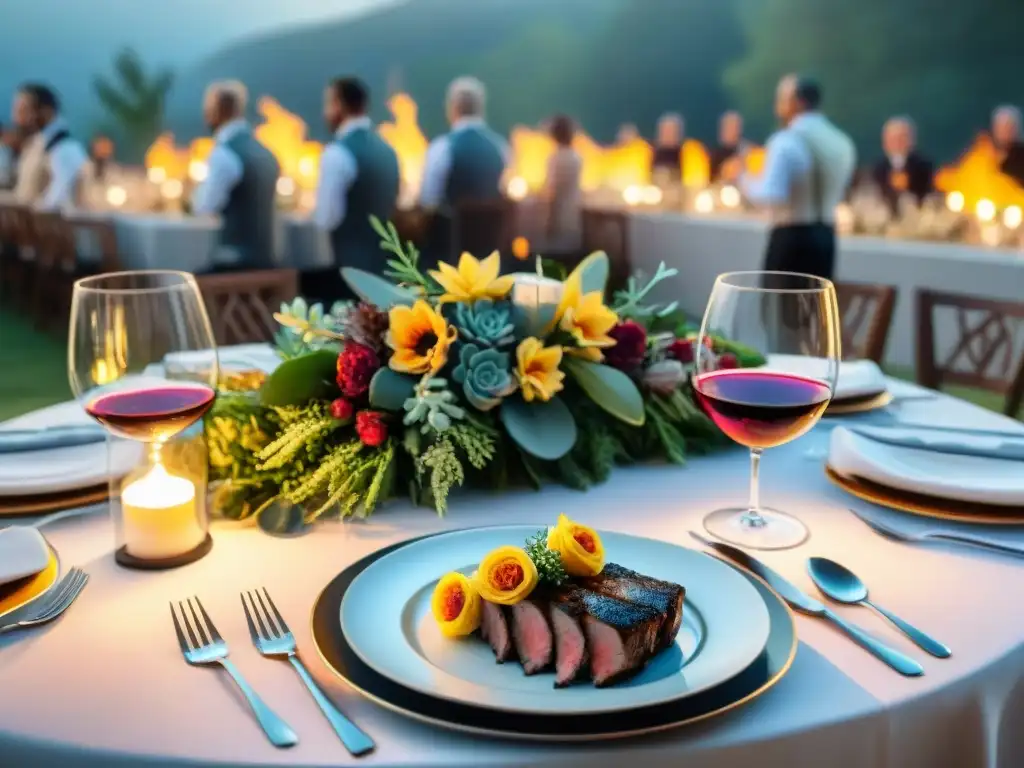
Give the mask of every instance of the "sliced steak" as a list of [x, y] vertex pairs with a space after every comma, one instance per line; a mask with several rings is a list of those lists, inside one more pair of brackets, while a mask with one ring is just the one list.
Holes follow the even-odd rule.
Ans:
[[549, 606], [551, 624], [554, 636], [555, 650], [555, 688], [565, 687], [584, 676], [589, 672], [588, 666], [589, 654], [583, 629], [580, 623], [581, 614], [573, 615], [570, 606], [553, 601]]
[[658, 635], [656, 649], [669, 647], [675, 642], [682, 620], [685, 589], [680, 585], [646, 576], [614, 563], [606, 563], [599, 576], [581, 579], [580, 584], [593, 591], [653, 609], [667, 616]]
[[495, 654], [497, 663], [504, 663], [511, 655], [513, 647], [506, 610], [503, 606], [483, 601], [481, 628], [481, 635], [484, 640], [489, 643]]
[[570, 586], [556, 595], [555, 600], [565, 612], [581, 621], [590, 658], [591, 676], [596, 687], [608, 686], [632, 676], [642, 668], [654, 653], [665, 615], [649, 607], [632, 603], [577, 586]]
[[526, 675], [532, 675], [547, 668], [552, 662], [554, 654], [554, 640], [548, 617], [548, 603], [545, 599], [528, 598], [511, 607], [512, 633], [513, 642]]

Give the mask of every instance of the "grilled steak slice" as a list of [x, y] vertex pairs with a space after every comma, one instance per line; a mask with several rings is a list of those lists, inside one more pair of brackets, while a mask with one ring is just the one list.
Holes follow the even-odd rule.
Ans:
[[586, 638], [578, 616], [574, 616], [567, 605], [552, 601], [549, 608], [551, 624], [554, 635], [555, 649], [555, 688], [565, 687], [588, 673], [589, 654], [586, 643]]
[[604, 687], [628, 678], [643, 668], [655, 650], [659, 631], [666, 616], [652, 608], [625, 601], [577, 586], [571, 586], [557, 594], [554, 600], [568, 615], [580, 618], [590, 656], [590, 671], [595, 686]]
[[531, 675], [545, 669], [551, 664], [554, 654], [554, 640], [548, 617], [548, 604], [546, 599], [528, 598], [511, 607], [512, 635], [514, 645], [526, 674]]
[[674, 643], [681, 624], [685, 589], [680, 585], [646, 576], [614, 563], [607, 563], [600, 574], [594, 577], [581, 579], [580, 583], [587, 588], [599, 593], [648, 607], [666, 615], [659, 635], [656, 648], [660, 649], [669, 647]]
[[501, 606], [483, 600], [481, 628], [481, 635], [484, 640], [489, 643], [495, 654], [497, 663], [504, 663], [512, 654], [512, 643], [506, 610]]

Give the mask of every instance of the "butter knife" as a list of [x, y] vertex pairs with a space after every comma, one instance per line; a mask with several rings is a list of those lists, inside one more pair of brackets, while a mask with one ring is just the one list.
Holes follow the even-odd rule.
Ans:
[[105, 430], [97, 425], [82, 424], [84, 425], [71, 425], [32, 430], [0, 430], [0, 454], [17, 453], [80, 446], [103, 442], [107, 436]]
[[1004, 440], [993, 446], [966, 445], [958, 442], [935, 440], [927, 440], [914, 436], [896, 435], [881, 433], [875, 429], [848, 427], [849, 431], [867, 439], [890, 446], [909, 448], [953, 455], [978, 457], [1014, 461], [1024, 461], [1024, 442], [1012, 442]]
[[762, 579], [793, 608], [806, 614], [829, 620], [858, 644], [898, 672], [906, 676], [914, 677], [924, 675], [924, 669], [919, 663], [910, 657], [877, 641], [863, 630], [834, 613], [822, 603], [808, 595], [768, 566], [732, 545], [709, 540], [691, 530], [691, 536], [706, 546], [718, 552]]

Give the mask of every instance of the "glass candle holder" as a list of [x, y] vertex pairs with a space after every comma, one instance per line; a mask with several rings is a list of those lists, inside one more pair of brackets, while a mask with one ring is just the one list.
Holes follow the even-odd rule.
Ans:
[[[209, 552], [212, 546], [207, 499], [208, 473], [207, 448], [201, 421], [167, 440], [146, 445], [140, 465], [125, 477], [111, 479], [111, 506], [116, 538], [115, 561], [125, 567], [149, 570], [161, 570], [179, 567], [196, 561]], [[118, 440], [112, 438], [107, 442], [112, 461]]]

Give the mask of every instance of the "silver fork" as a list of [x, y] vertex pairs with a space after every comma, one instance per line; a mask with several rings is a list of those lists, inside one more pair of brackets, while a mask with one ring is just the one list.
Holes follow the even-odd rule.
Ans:
[[88, 574], [75, 566], [60, 580], [49, 596], [43, 598], [40, 603], [25, 619], [0, 626], [0, 634], [18, 629], [31, 627], [43, 624], [58, 618], [74, 601], [84, 588], [89, 578]]
[[[250, 686], [232, 662], [228, 658], [228, 648], [200, 601], [197, 597], [178, 602], [178, 613], [172, 601], [170, 607], [176, 633], [183, 655], [188, 663], [195, 666], [219, 664], [229, 673], [247, 700], [260, 725], [271, 742], [276, 747], [289, 747], [298, 743], [298, 737], [285, 721], [270, 709]], [[191, 613], [192, 621], [188, 620]]]
[[253, 643], [262, 655], [270, 657], [286, 657], [294, 667], [347, 750], [354, 756], [361, 756], [373, 750], [375, 745], [371, 738], [337, 709], [316, 684], [298, 656], [294, 636], [264, 587], [263, 593], [250, 591], [240, 595]]
[[849, 511], [874, 531], [888, 538], [907, 543], [925, 543], [931, 541], [960, 544], [1018, 557], [1024, 557], [1024, 549], [991, 541], [964, 533], [933, 530], [925, 530], [915, 533], [901, 531], [882, 522], [871, 518], [851, 508]]

